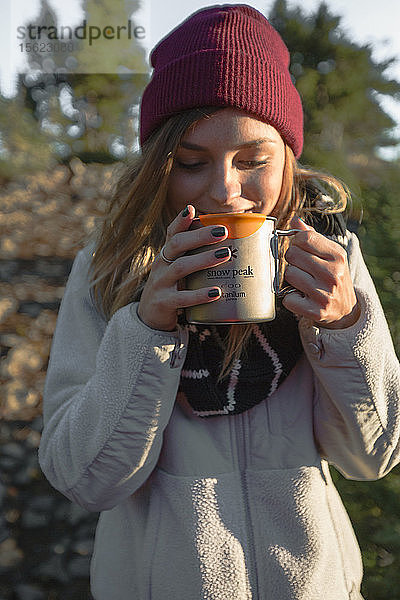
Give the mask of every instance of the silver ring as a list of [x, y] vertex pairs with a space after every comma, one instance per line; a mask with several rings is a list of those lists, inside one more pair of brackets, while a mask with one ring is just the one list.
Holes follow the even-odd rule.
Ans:
[[166, 257], [164, 251], [165, 246], [164, 245], [161, 249], [160, 254], [161, 258], [168, 264], [172, 264], [174, 261], [175, 260], [171, 260]]

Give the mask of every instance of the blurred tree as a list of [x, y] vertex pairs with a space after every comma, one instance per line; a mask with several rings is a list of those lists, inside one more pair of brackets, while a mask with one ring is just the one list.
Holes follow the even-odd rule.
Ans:
[[373, 60], [371, 45], [361, 46], [351, 41], [340, 29], [340, 17], [331, 15], [325, 3], [321, 4], [313, 14], [306, 16], [300, 8], [289, 9], [286, 0], [277, 0], [273, 6], [269, 18], [293, 52], [291, 56], [291, 72], [302, 97], [305, 115], [305, 146], [302, 161], [335, 173], [357, 187], [359, 178], [358, 167], [373, 157], [377, 148], [399, 142], [389, 135], [396, 122], [383, 110], [378, 100], [379, 94], [394, 96], [400, 96], [400, 83], [387, 78], [384, 73], [393, 60], [380, 63]]
[[31, 44], [31, 50], [27, 53], [30, 69], [21, 82], [21, 86], [26, 95], [26, 105], [31, 108], [41, 127], [52, 138], [52, 148], [59, 159], [67, 160], [76, 155], [84, 161], [110, 162], [121, 159], [137, 146], [137, 123], [139, 98], [148, 79], [144, 50], [139, 43], [143, 31], [139, 26], [139, 40], [134, 37], [135, 24], [131, 17], [138, 7], [138, 0], [110, 0], [99, 2], [85, 0], [82, 5], [84, 16], [79, 31], [80, 41], [73, 35], [69, 41], [67, 27], [60, 27], [55, 13], [46, 0], [41, 0], [40, 14], [30, 25], [39, 24], [47, 28], [41, 33], [40, 44]]
[[[65, 129], [69, 121], [60, 109], [59, 96], [61, 90], [67, 79], [67, 67], [69, 54], [68, 47], [63, 41], [58, 39], [57, 20], [56, 13], [46, 0], [41, 0], [39, 14], [29, 23], [25, 26], [27, 32], [31, 26], [32, 33], [25, 38], [25, 45], [28, 68], [26, 74], [20, 76], [19, 83], [18, 96], [25, 97], [25, 104], [32, 112], [39, 125], [41, 131], [46, 133], [51, 150], [56, 158], [63, 158], [70, 153], [65, 138]], [[38, 34], [38, 26], [47, 28]]]
[[33, 173], [42, 169], [50, 168], [55, 162], [50, 149], [48, 136], [39, 127], [31, 112], [25, 107], [21, 97], [11, 99], [0, 96], [0, 183], [4, 184], [9, 181], [18, 179], [21, 175]]
[[[145, 50], [140, 44], [145, 34], [140, 25], [136, 25], [131, 18], [139, 8], [139, 0], [82, 0], [82, 8], [86, 25], [86, 39], [79, 43], [78, 51], [73, 53], [79, 65], [79, 72], [91, 74], [96, 73], [122, 74], [127, 73], [139, 73], [148, 72], [145, 63]], [[90, 27], [94, 28], [92, 36], [89, 31]], [[92, 42], [89, 37], [93, 37]]]
[[74, 153], [86, 160], [109, 154], [114, 160], [123, 158], [136, 147], [139, 102], [142, 91], [148, 79], [148, 68], [145, 62], [145, 53], [139, 42], [144, 34], [141, 26], [137, 26], [138, 38], [135, 38], [136, 25], [131, 17], [138, 9], [138, 0], [107, 0], [84, 0], [82, 5], [88, 29], [91, 25], [104, 33], [100, 35], [94, 29], [94, 35], [98, 36], [90, 45], [87, 40], [81, 43], [73, 55], [77, 63], [76, 74], [70, 81], [75, 101], [74, 105], [79, 111], [78, 121], [70, 134], [78, 139], [73, 145]]
[[365, 171], [365, 176], [361, 178], [360, 186], [364, 210], [364, 218], [359, 230], [365, 258], [372, 274], [388, 319], [394, 342], [398, 355], [400, 355], [400, 209], [399, 204], [400, 174], [400, 160], [388, 162], [377, 160], [375, 169], [371, 164], [371, 160]]

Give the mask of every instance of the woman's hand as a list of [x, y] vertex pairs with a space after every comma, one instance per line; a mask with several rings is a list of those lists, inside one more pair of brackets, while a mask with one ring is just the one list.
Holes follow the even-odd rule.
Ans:
[[138, 309], [138, 315], [143, 322], [154, 329], [168, 331], [175, 330], [177, 323], [177, 309], [215, 301], [222, 295], [220, 287], [203, 288], [192, 291], [178, 289], [178, 282], [189, 274], [203, 269], [219, 265], [230, 259], [230, 248], [220, 248], [216, 251], [212, 249], [193, 255], [184, 255], [187, 251], [207, 245], [211, 245], [225, 239], [229, 233], [224, 226], [207, 226], [192, 231], [188, 231], [195, 215], [195, 208], [189, 204], [186, 209], [177, 216], [168, 227], [164, 251], [165, 257], [174, 262], [168, 263], [158, 254], [151, 267], [150, 273], [142, 294]]
[[347, 253], [340, 245], [318, 233], [311, 227], [307, 225], [297, 217], [293, 217], [289, 227], [303, 230], [293, 237], [285, 256], [288, 263], [285, 274], [285, 280], [299, 291], [290, 293], [284, 298], [283, 303], [286, 308], [299, 316], [303, 316], [311, 320], [317, 325], [330, 329], [342, 329], [352, 325], [359, 319], [360, 309], [352, 283], [347, 260]]

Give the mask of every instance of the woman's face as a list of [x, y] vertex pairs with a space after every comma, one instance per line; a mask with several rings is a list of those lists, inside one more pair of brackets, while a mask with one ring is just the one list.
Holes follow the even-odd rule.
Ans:
[[284, 143], [279, 133], [273, 127], [254, 118], [239, 110], [228, 108], [213, 113], [209, 118], [202, 119], [186, 132], [177, 151], [169, 180], [168, 193], [168, 201], [173, 209], [178, 213], [188, 204], [192, 204], [198, 213], [256, 212], [268, 215], [276, 216], [280, 209], [277, 205], [281, 189], [285, 160], [285, 150]]

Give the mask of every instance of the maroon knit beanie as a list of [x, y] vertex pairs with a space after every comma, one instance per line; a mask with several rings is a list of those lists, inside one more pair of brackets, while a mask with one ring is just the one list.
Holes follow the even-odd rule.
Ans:
[[206, 106], [228, 106], [238, 108], [275, 127], [297, 158], [301, 154], [303, 143], [303, 113], [300, 97], [292, 82], [289, 70], [289, 52], [281, 37], [261, 13], [248, 5], [219, 5], [197, 11], [176, 28], [155, 47], [151, 54], [151, 63], [154, 69], [152, 77], [143, 94], [140, 115], [140, 137], [142, 145], [150, 135], [155, 130], [172, 115], [190, 108]]

